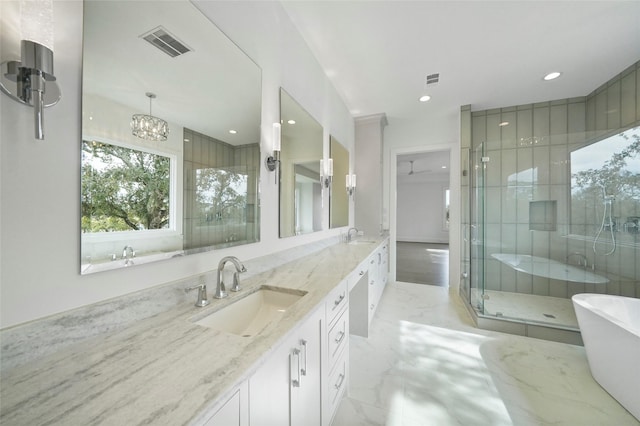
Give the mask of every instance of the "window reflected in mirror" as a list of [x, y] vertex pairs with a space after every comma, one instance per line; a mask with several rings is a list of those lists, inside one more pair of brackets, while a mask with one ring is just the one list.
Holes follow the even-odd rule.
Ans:
[[83, 141], [82, 147], [81, 226], [83, 233], [138, 231], [161, 229], [168, 229], [172, 215], [170, 206], [171, 172], [171, 157], [96, 141]]
[[580, 147], [572, 151], [570, 156], [571, 176], [571, 234], [583, 236], [595, 240], [594, 249], [597, 253], [610, 251], [617, 244], [640, 245], [640, 160], [640, 127], [635, 127]]
[[260, 157], [259, 144], [233, 146], [185, 128], [184, 165], [184, 250], [196, 249], [209, 246], [218, 247], [228, 246], [257, 241], [259, 237], [258, 202], [258, 173]]

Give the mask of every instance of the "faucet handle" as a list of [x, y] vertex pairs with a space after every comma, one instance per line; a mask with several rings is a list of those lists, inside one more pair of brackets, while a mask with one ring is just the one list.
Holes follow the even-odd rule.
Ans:
[[208, 299], [207, 298], [206, 288], [206, 284], [203, 283], [192, 287], [189, 287], [185, 288], [185, 293], [186, 293], [193, 290], [198, 289], [198, 294], [195, 306], [199, 307], [203, 307], [208, 305], [210, 303]]
[[243, 268], [243, 271], [238, 271], [234, 272], [233, 277], [233, 284], [230, 290], [236, 292], [240, 291], [241, 289], [240, 284], [239, 286], [240, 280], [239, 276], [240, 272], [243, 272], [247, 270]]

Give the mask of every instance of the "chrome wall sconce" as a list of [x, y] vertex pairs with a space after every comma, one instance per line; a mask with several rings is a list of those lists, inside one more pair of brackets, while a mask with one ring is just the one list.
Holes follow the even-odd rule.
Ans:
[[[281, 123], [273, 123], [272, 136], [272, 155], [267, 157], [265, 160], [265, 164], [267, 169], [272, 172], [276, 170], [276, 169], [280, 163], [281, 139]], [[278, 173], [276, 173], [275, 180], [276, 184], [278, 181]]]
[[356, 187], [356, 175], [354, 174], [349, 174], [347, 175], [346, 176], [346, 189], [348, 196], [350, 196], [354, 195]]
[[53, 69], [53, 7], [52, 0], [41, 0], [20, 2], [20, 18], [22, 35], [21, 46], [21, 60], [2, 62], [0, 73], [0, 90], [15, 101], [34, 108], [34, 119], [35, 139], [44, 140], [44, 108], [55, 105], [61, 99], [61, 92], [57, 84]]
[[326, 168], [324, 161], [320, 159], [320, 181], [321, 185], [325, 188], [329, 188], [332, 181], [333, 173], [333, 159], [329, 158], [326, 164]]

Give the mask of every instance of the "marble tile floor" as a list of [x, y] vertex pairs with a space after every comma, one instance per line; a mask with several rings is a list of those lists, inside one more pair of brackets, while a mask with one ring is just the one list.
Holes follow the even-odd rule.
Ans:
[[405, 242], [398, 241], [396, 244], [396, 273], [398, 281], [413, 283], [436, 285], [445, 287], [449, 285], [449, 248], [448, 244]]
[[349, 395], [343, 399], [332, 426], [382, 425], [389, 426], [445, 426], [452, 425], [475, 426], [534, 426], [543, 425], [566, 426], [636, 426], [640, 423], [600, 387], [591, 376], [583, 347], [494, 332], [475, 328], [460, 298], [446, 288], [397, 282], [388, 284], [372, 323], [369, 338], [350, 336], [350, 376]]

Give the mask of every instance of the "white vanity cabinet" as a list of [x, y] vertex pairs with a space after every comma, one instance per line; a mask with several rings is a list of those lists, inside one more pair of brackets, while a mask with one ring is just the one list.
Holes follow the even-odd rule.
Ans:
[[386, 240], [369, 258], [369, 269], [368, 267], [369, 277], [368, 306], [368, 323], [370, 324], [377, 308], [388, 279], [388, 244]]
[[347, 386], [348, 369], [349, 323], [349, 278], [341, 282], [326, 298], [326, 330], [324, 334], [326, 338], [323, 354], [323, 367], [324, 375], [322, 386], [323, 410], [322, 425], [326, 426], [330, 425]]
[[244, 381], [233, 394], [219, 406], [214, 409], [214, 414], [202, 423], [196, 421], [196, 424], [200, 424], [203, 426], [248, 426], [248, 384]]
[[388, 267], [389, 261], [388, 238], [373, 251], [367, 259], [361, 263], [357, 269], [353, 272], [349, 287], [350, 291], [349, 297], [350, 301], [349, 314], [350, 312], [350, 333], [364, 337], [368, 337], [370, 323], [374, 316], [388, 280]]
[[249, 379], [249, 421], [251, 426], [320, 425], [321, 414], [321, 330], [324, 317], [324, 306], [315, 311], [305, 322], [297, 327], [290, 335], [269, 357], [266, 361]]

